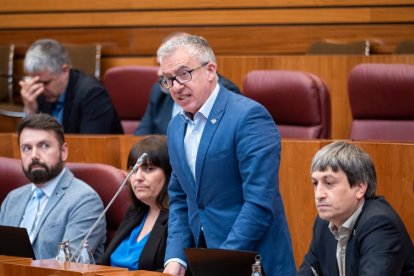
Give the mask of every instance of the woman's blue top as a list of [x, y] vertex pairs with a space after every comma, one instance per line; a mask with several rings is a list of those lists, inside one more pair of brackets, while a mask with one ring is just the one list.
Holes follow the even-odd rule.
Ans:
[[148, 239], [150, 232], [137, 243], [137, 238], [141, 231], [145, 222], [147, 215], [146, 214], [139, 225], [138, 225], [131, 231], [130, 235], [125, 237], [125, 238], [118, 246], [113, 252], [110, 257], [110, 264], [111, 266], [128, 268], [128, 270], [138, 270], [138, 261], [144, 247]]

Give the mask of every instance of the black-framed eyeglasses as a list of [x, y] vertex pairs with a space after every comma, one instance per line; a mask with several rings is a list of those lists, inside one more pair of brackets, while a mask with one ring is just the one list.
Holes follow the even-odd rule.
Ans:
[[162, 77], [159, 81], [160, 85], [165, 89], [168, 89], [172, 87], [173, 86], [173, 82], [174, 80], [178, 82], [179, 84], [183, 84], [188, 82], [191, 81], [192, 77], [192, 72], [201, 68], [209, 63], [210, 62], [205, 62], [200, 65], [199, 66], [189, 70], [184, 70], [178, 73], [177, 75], [170, 78]]

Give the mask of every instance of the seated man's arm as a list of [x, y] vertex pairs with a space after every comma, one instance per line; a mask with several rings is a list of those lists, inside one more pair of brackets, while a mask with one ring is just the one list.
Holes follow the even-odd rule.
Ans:
[[[101, 199], [96, 193], [92, 192], [80, 194], [77, 198], [72, 198], [73, 205], [71, 211], [68, 215], [67, 223], [64, 235], [64, 240], [69, 240], [72, 249], [75, 250], [79, 245], [98, 218], [104, 209]], [[89, 247], [95, 258], [95, 261], [99, 261], [103, 253], [104, 245], [106, 238], [106, 222], [104, 216], [101, 221], [97, 225], [95, 229], [88, 238]]]

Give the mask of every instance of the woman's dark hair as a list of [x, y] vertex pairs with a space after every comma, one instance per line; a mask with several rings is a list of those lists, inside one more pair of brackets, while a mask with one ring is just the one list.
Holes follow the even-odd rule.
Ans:
[[[165, 175], [166, 180], [159, 194], [156, 199], [156, 205], [163, 211], [168, 210], [168, 196], [167, 189], [171, 174], [172, 170], [169, 160], [167, 144], [167, 140], [165, 136], [157, 135], [152, 135], [146, 137], [135, 144], [134, 144], [129, 153], [127, 165], [130, 171], [136, 163], [138, 158], [144, 153], [148, 153], [148, 160], [151, 165], [162, 169]], [[136, 197], [132, 189], [131, 185], [129, 185], [130, 196], [132, 202], [135, 207], [148, 207]]]

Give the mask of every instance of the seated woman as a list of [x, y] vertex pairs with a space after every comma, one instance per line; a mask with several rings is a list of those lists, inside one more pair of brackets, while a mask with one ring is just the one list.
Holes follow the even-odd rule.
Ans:
[[102, 264], [127, 268], [130, 270], [143, 270], [162, 271], [164, 267], [164, 258], [167, 238], [168, 218], [168, 200], [167, 187], [169, 182], [171, 171], [167, 148], [167, 141], [165, 137], [153, 135], [145, 138], [134, 145], [129, 153], [128, 162], [128, 168], [131, 170], [136, 163], [138, 158], [144, 153], [147, 153], [148, 157], [146, 161], [140, 166], [136, 173], [132, 174], [129, 180], [129, 187], [132, 203], [126, 214], [124, 219], [107, 248], [102, 259]]

